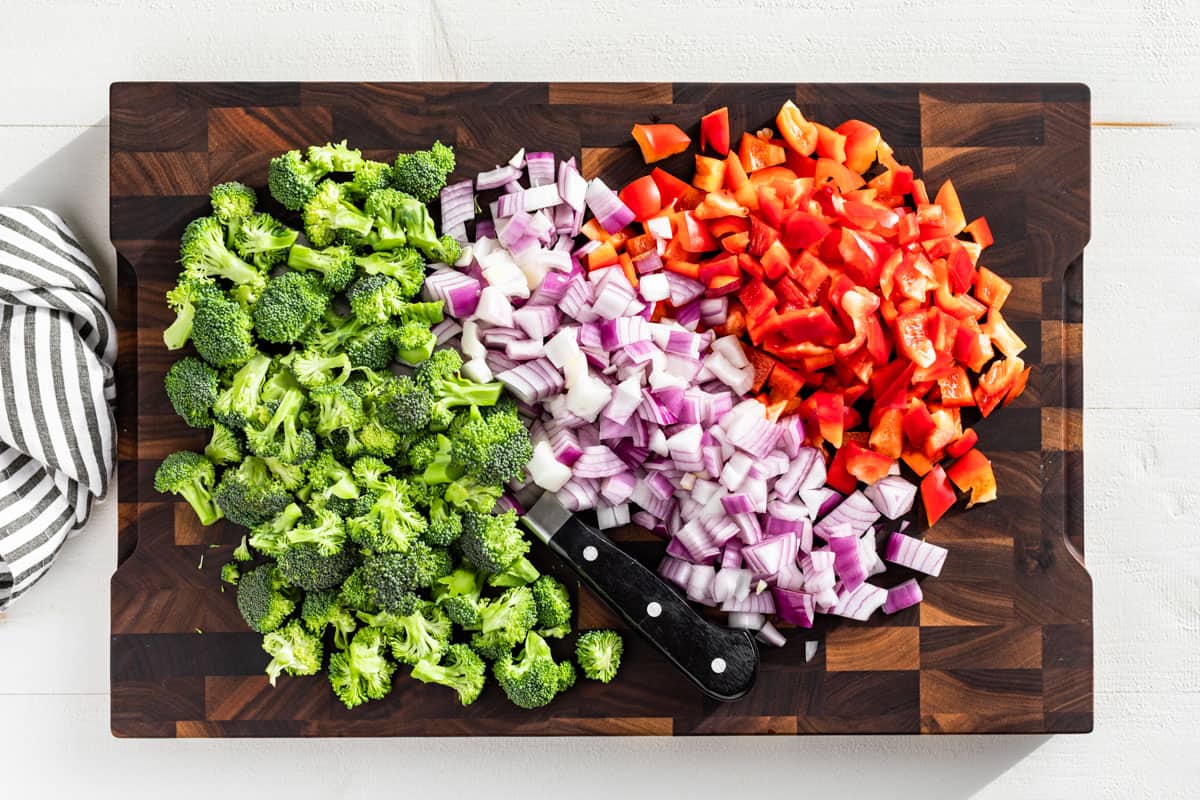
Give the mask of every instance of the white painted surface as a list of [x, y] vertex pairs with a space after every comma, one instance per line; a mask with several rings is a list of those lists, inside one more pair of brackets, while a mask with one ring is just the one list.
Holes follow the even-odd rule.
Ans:
[[1200, 711], [1200, 552], [1196, 454], [1200, 449], [1200, 259], [1196, 254], [1196, 190], [1200, 177], [1200, 7], [1190, 0], [1146, 0], [1140, 3], [1010, 0], [972, 11], [968, 2], [659, 0], [638, 11], [625, 2], [432, 4], [382, 0], [128, 0], [0, 1], [0, 202], [45, 203], [64, 213], [112, 279], [113, 259], [107, 243], [107, 86], [114, 80], [424, 80], [973, 80], [1084, 81], [1091, 84], [1096, 121], [1169, 123], [1171, 128], [1094, 128], [1093, 237], [1086, 256], [1087, 540], [1096, 611], [1096, 733], [1080, 737], [1014, 737], [620, 740], [116, 741], [107, 734], [107, 585], [115, 559], [115, 503], [100, 503], [92, 523], [67, 548], [51, 574], [0, 622], [0, 794], [43, 785], [41, 796], [202, 797], [288, 791], [297, 796], [378, 797], [381, 776], [405, 794], [420, 796], [448, 778], [481, 797], [489, 774], [502, 786], [524, 785], [536, 768], [546, 797], [744, 796], [751, 791], [821, 797], [830, 795], [1013, 798], [1183, 798], [1196, 796], [1200, 773], [1194, 747]]

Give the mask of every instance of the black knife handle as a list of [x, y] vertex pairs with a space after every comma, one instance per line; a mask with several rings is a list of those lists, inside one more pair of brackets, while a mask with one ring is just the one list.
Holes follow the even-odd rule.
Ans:
[[701, 616], [677, 593], [654, 573], [616, 546], [607, 537], [572, 516], [549, 540], [549, 547], [576, 572], [585, 584], [612, 608], [708, 696], [720, 701], [733, 701], [745, 695], [753, 685], [758, 665], [758, 649], [750, 632], [720, 627]]

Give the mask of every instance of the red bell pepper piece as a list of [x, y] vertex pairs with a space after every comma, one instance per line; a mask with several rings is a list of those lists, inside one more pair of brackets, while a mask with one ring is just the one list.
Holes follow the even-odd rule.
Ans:
[[724, 182], [726, 165], [724, 160], [696, 154], [695, 159], [695, 173], [693, 178], [692, 185], [706, 192], [714, 192], [722, 187]]
[[652, 163], [682, 152], [687, 149], [691, 141], [685, 132], [676, 125], [672, 124], [634, 124], [632, 131], [632, 136], [638, 144], [646, 164]]
[[900, 352], [920, 367], [929, 367], [933, 365], [936, 359], [937, 355], [925, 329], [926, 317], [924, 313], [918, 311], [899, 315], [896, 320], [896, 344]]
[[919, 401], [915, 401], [904, 415], [902, 423], [903, 431], [906, 439], [913, 448], [920, 448], [935, 430], [936, 425], [925, 404]]
[[768, 379], [770, 387], [770, 398], [773, 403], [788, 401], [800, 394], [805, 382], [804, 375], [782, 364], [776, 363]]
[[920, 488], [921, 497], [928, 525], [933, 527], [954, 504], [956, 496], [944, 470], [940, 465], [934, 465], [921, 481]]
[[845, 454], [844, 463], [846, 471], [857, 479], [869, 485], [881, 479], [886, 476], [894, 463], [893, 459], [864, 447], [853, 441], [847, 441], [838, 452]]
[[845, 163], [848, 168], [860, 174], [867, 171], [876, 160], [876, 155], [881, 139], [879, 130], [875, 127], [859, 120], [852, 119], [843, 123], [836, 128], [836, 132], [845, 136]]
[[809, 410], [811, 418], [816, 421], [821, 436], [835, 447], [841, 447], [844, 433], [844, 420], [845, 404], [843, 394], [822, 390], [813, 393], [806, 401], [805, 408]]
[[743, 167], [748, 174], [766, 168], [786, 163], [786, 154], [783, 148], [748, 133], [743, 133], [739, 148], [739, 157]]
[[918, 450], [905, 450], [901, 456], [901, 460], [920, 477], [926, 476], [932, 469], [933, 463]]
[[754, 368], [754, 378], [752, 384], [752, 391], [756, 393], [765, 385], [777, 364], [775, 359], [756, 348], [746, 347], [744, 349], [747, 359]]
[[832, 228], [822, 218], [801, 210], [796, 210], [787, 215], [783, 222], [781, 233], [781, 239], [786, 246], [794, 250], [802, 250], [818, 243], [828, 236]]
[[945, 217], [945, 233], [949, 236], [956, 236], [966, 228], [966, 222], [958, 195], [951, 181], [947, 179], [938, 192], [934, 202], [943, 210]]
[[757, 216], [752, 216], [748, 252], [756, 258], [760, 258], [778, 237], [777, 230], [759, 219]]
[[1011, 328], [1004, 319], [1001, 313], [996, 307], [992, 307], [988, 313], [986, 322], [980, 326], [982, 332], [988, 336], [1000, 352], [1009, 358], [1017, 356], [1026, 349], [1026, 344]]
[[724, 156], [728, 154], [730, 149], [730, 130], [728, 108], [722, 107], [702, 116], [700, 126], [700, 149], [708, 149], [720, 155]]
[[737, 295], [745, 309], [748, 324], [757, 324], [774, 308], [777, 302], [777, 297], [774, 291], [761, 280], [755, 279], [743, 286]]
[[670, 207], [693, 190], [692, 186], [661, 168], [654, 168], [650, 175], [659, 189], [663, 208]]
[[899, 409], [890, 408], [882, 410], [872, 429], [869, 441], [870, 447], [877, 452], [894, 460], [900, 457], [903, 451], [903, 424], [904, 412]]
[[662, 199], [660, 190], [652, 176], [647, 175], [633, 181], [622, 189], [618, 194], [622, 202], [633, 211], [636, 220], [643, 221], [657, 215], [662, 208]]
[[846, 448], [840, 447], [835, 453], [827, 469], [826, 484], [844, 494], [851, 494], [857, 487], [857, 480], [847, 469], [847, 459]]
[[776, 118], [776, 125], [780, 133], [791, 149], [800, 156], [810, 156], [816, 148], [818, 141], [818, 131], [816, 125], [806, 120], [797, 106], [790, 100], [783, 104]]
[[971, 449], [960, 457], [946, 470], [946, 474], [959, 490], [970, 493], [970, 498], [967, 504], [968, 509], [979, 503], [991, 502], [997, 498], [997, 485], [991, 463], [978, 449]]
[[938, 379], [939, 390], [941, 395], [941, 401], [944, 406], [957, 407], [974, 405], [974, 399], [972, 393], [972, 389], [965, 370], [961, 367], [955, 366], [950, 375]]
[[979, 267], [974, 293], [977, 299], [992, 308], [998, 310], [1002, 307], [1012, 290], [1013, 285], [985, 267]]
[[691, 253], [700, 253], [717, 248], [716, 241], [708, 232], [707, 225], [704, 221], [696, 218], [692, 211], [683, 212], [681, 222], [676, 232], [675, 241], [679, 241], [685, 251]]
[[985, 218], [981, 216], [965, 226], [964, 232], [970, 235], [981, 250], [985, 249], [993, 244], [994, 240], [990, 227]]
[[925, 440], [923, 447], [924, 454], [933, 461], [939, 461], [942, 456], [945, 446], [953, 442], [962, 435], [960, 416], [957, 408], [948, 408], [941, 407], [930, 409], [930, 414], [935, 426], [934, 430]]
[[947, 455], [953, 458], [959, 457], [976, 445], [978, 441], [978, 436], [976, 432], [973, 428], [967, 428], [958, 440], [946, 446], [946, 451]]
[[787, 273], [791, 265], [791, 255], [781, 241], [775, 240], [762, 256], [761, 261], [765, 276], [772, 281], [777, 280]]

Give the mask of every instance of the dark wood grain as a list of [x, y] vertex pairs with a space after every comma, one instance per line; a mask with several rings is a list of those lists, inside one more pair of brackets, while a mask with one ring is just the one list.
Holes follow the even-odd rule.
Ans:
[[[1082, 345], [1082, 253], [1089, 236], [1089, 93], [1079, 85], [512, 84], [115, 83], [111, 92], [111, 235], [118, 254], [119, 566], [112, 580], [112, 729], [117, 736], [178, 737], [449, 735], [643, 735], [850, 733], [1079, 732], [1092, 726], [1092, 611], [1090, 579], [1083, 568]], [[949, 516], [928, 537], [952, 550], [942, 577], [923, 580], [925, 604], [866, 624], [823, 618], [812, 632], [788, 630], [789, 647], [765, 651], [758, 685], [737, 704], [717, 704], [696, 694], [647, 644], [630, 638], [622, 678], [608, 687], [585, 681], [546, 710], [514, 709], [493, 687], [472, 707], [460, 709], [450, 692], [399, 676], [389, 699], [349, 712], [334, 700], [323, 678], [284, 678], [272, 689], [261, 671], [267, 659], [237, 614], [233, 591], [220, 593], [217, 573], [242, 535], [233, 525], [199, 526], [185, 506], [153, 493], [152, 476], [159, 460], [173, 449], [202, 447], [206, 437], [175, 418], [160, 387], [174, 356], [162, 347], [160, 330], [173, 318], [162, 298], [176, 276], [177, 238], [188, 220], [206, 211], [209, 184], [238, 178], [265, 192], [266, 159], [285, 148], [344, 137], [377, 159], [439, 139], [458, 148], [459, 178], [504, 162], [521, 145], [553, 150], [615, 186], [646, 171], [628, 134], [634, 122], [676, 122], [695, 137], [700, 113], [727, 104], [735, 132], [771, 125], [779, 104], [791, 98], [812, 118], [832, 126], [851, 116], [871, 121], [932, 186], [952, 176], [969, 216], [986, 214], [997, 239], [984, 262], [1015, 283], [1005, 314], [1028, 344], [1027, 361], [1036, 366], [1027, 394], [979, 426], [982, 445], [995, 462], [1001, 494], [998, 502]], [[618, 618], [583, 591], [577, 599], [580, 628], [621, 627]], [[654, 563], [663, 545], [654, 538], [628, 531], [614, 538], [638, 558]], [[802, 640], [825, 640], [814, 661], [804, 663]], [[542, 551], [538, 565], [564, 577], [566, 572]], [[665, 161], [667, 169], [688, 170], [688, 155]], [[908, 576], [891, 570], [884, 585]]]

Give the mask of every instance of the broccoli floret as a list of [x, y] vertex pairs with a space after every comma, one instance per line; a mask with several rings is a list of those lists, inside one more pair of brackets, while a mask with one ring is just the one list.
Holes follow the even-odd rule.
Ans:
[[493, 406], [499, 400], [503, 387], [499, 382], [479, 384], [461, 377], [458, 372], [462, 366], [461, 356], [452, 349], [447, 348], [436, 351], [425, 361], [418, 366], [414, 374], [414, 380], [433, 395], [435, 403], [433, 414], [444, 422], [444, 426], [449, 424], [447, 417], [451, 417], [455, 408], [474, 405], [479, 406]]
[[248, 544], [247, 536], [243, 535], [240, 542], [233, 552], [233, 556], [236, 561], [242, 563], [250, 561], [252, 557]]
[[410, 198], [406, 201], [397, 203], [391, 208], [396, 224], [403, 227], [407, 244], [418, 249], [428, 260], [446, 263], [454, 263], [462, 252], [458, 243], [450, 236], [438, 237], [433, 219], [423, 203]]
[[416, 663], [412, 671], [412, 677], [426, 683], [434, 683], [449, 687], [457, 692], [460, 702], [464, 706], [471, 705], [480, 695], [486, 682], [486, 663], [465, 644], [451, 644], [440, 655], [438, 659], [425, 658]]
[[205, 456], [216, 465], [222, 466], [240, 461], [243, 456], [239, 435], [233, 430], [220, 422], [214, 422], [211, 438], [204, 451]]
[[540, 573], [534, 565], [524, 556], [515, 560], [501, 571], [488, 576], [488, 585], [496, 587], [509, 587], [530, 585], [540, 577]]
[[413, 302], [406, 303], [401, 306], [397, 315], [402, 323], [413, 322], [419, 322], [429, 327], [436, 325], [444, 320], [444, 300]]
[[388, 322], [364, 327], [344, 342], [344, 352], [353, 368], [367, 368], [375, 370], [384, 370], [393, 362], [396, 328]]
[[470, 512], [463, 515], [463, 531], [459, 541], [465, 559], [478, 569], [491, 573], [499, 572], [513, 562], [527, 554], [530, 546], [517, 527], [517, 515], [511, 510], [500, 515]]
[[520, 477], [532, 456], [532, 444], [524, 423], [515, 412], [497, 412], [484, 416], [473, 407], [470, 419], [457, 430], [453, 442], [453, 453], [454, 461], [465, 466], [468, 475], [483, 483], [502, 484]]
[[[503, 494], [503, 486], [481, 484], [468, 477], [462, 477], [447, 485], [443, 495], [444, 499], [465, 515], [470, 511], [480, 515], [488, 515]], [[466, 528], [466, 519], [464, 515], [464, 533]]]
[[299, 383], [308, 390], [332, 384], [344, 384], [351, 373], [352, 367], [349, 357], [344, 353], [333, 355], [327, 355], [312, 349], [294, 350], [281, 360], [287, 365]]
[[366, 599], [374, 606], [394, 614], [403, 615], [414, 613], [416, 606], [420, 601], [416, 591], [433, 583], [429, 573], [434, 568], [432, 550], [418, 542], [405, 553], [389, 552], [369, 556], [354, 574], [359, 576]]
[[[328, 589], [340, 585], [357, 566], [357, 558], [348, 548], [331, 555], [325, 555], [317, 544], [303, 543], [291, 545], [278, 556], [277, 564], [281, 577], [290, 585], [309, 591]], [[304, 529], [295, 529], [292, 534]]]
[[213, 406], [213, 414], [216, 419], [231, 428], [244, 428], [251, 419], [259, 418], [261, 411], [260, 396], [272, 364], [271, 357], [259, 354], [240, 367], [233, 377], [230, 386], [219, 394]]
[[237, 597], [237, 605], [241, 614], [249, 626], [258, 633], [268, 633], [278, 628], [295, 609], [295, 603], [279, 590], [278, 577], [273, 566], [268, 564], [259, 567], [241, 576], [238, 586]]
[[155, 490], [162, 493], [174, 494], [184, 498], [193, 509], [202, 525], [210, 525], [223, 517], [219, 502], [214, 502], [213, 486], [216, 479], [214, 465], [201, 454], [189, 451], [178, 451], [171, 454], [161, 463], [156, 471], [154, 482]]
[[371, 229], [373, 223], [372, 218], [351, 204], [344, 196], [340, 185], [332, 181], [326, 180], [319, 185], [315, 194], [304, 204], [302, 216], [306, 234], [312, 244], [318, 247], [325, 247], [333, 243], [340, 233], [345, 232], [352, 236], [366, 236]]
[[361, 151], [348, 146], [347, 142], [344, 138], [340, 143], [327, 143], [323, 146], [310, 146], [307, 151], [307, 158], [309, 163], [319, 166], [329, 172], [355, 172], [363, 162]]
[[216, 504], [230, 521], [248, 528], [252, 528], [271, 521], [292, 503], [292, 495], [272, 473], [261, 458], [246, 457], [238, 467], [225, 470], [213, 494]]
[[317, 182], [329, 172], [322, 164], [306, 161], [299, 150], [291, 150], [271, 159], [268, 169], [268, 185], [271, 195], [286, 208], [292, 211], [299, 211], [304, 205], [317, 191]]
[[400, 361], [411, 366], [419, 364], [429, 358], [437, 344], [437, 337], [425, 323], [415, 321], [404, 323], [397, 328], [395, 336], [396, 358]]
[[[405, 247], [398, 247], [396, 249], [377, 251], [365, 256], [360, 256], [355, 259], [356, 265], [369, 275], [382, 274], [397, 280], [401, 288], [401, 294], [404, 299], [411, 299], [420, 292], [425, 276], [425, 261], [416, 249]], [[367, 208], [369, 213], [372, 206], [369, 201]], [[374, 193], [372, 199], [380, 194]]]
[[258, 268], [267, 269], [284, 261], [288, 256], [288, 250], [296, 241], [298, 232], [289, 228], [267, 213], [258, 213], [238, 221], [231, 231], [231, 243], [234, 249], [242, 258], [253, 262]]
[[434, 498], [429, 505], [429, 523], [424, 535], [425, 541], [431, 545], [445, 547], [457, 541], [462, 534], [463, 526], [462, 516], [452, 507], [440, 498]]
[[334, 497], [350, 500], [358, 498], [360, 491], [350, 470], [337, 460], [332, 452], [326, 450], [321, 452], [307, 463], [308, 475], [308, 482], [312, 489], [314, 498], [325, 500]]
[[329, 589], [307, 593], [301, 608], [301, 619], [308, 630], [317, 635], [321, 635], [327, 626], [332, 627], [334, 632], [334, 642], [337, 647], [343, 649], [347, 646], [349, 634], [353, 633], [357, 626], [357, 619], [340, 603], [338, 590]]
[[219, 368], [243, 365], [259, 353], [254, 343], [252, 320], [242, 306], [224, 297], [205, 296], [196, 306], [192, 328], [192, 342], [198, 354], [211, 365]]
[[[432, 395], [420, 385], [408, 377], [402, 377], [388, 383], [373, 400], [374, 413], [382, 424], [399, 434], [417, 434], [428, 428], [433, 401]], [[413, 458], [410, 450], [409, 463], [413, 465]], [[426, 464], [413, 468], [423, 470]]]
[[328, 437], [338, 430], [354, 430], [366, 422], [362, 400], [358, 395], [346, 386], [334, 384], [311, 389], [309, 398], [318, 413], [315, 428], [318, 435]]
[[249, 545], [262, 554], [277, 558], [289, 547], [288, 533], [299, 524], [303, 517], [303, 510], [297, 503], [290, 503], [270, 519], [253, 527], [249, 539]]
[[354, 279], [356, 272], [355, 260], [352, 248], [345, 246], [334, 246], [316, 250], [300, 244], [294, 244], [288, 254], [287, 264], [289, 268], [303, 272], [314, 272], [320, 274], [323, 287], [330, 292], [340, 292]]
[[373, 489], [377, 497], [368, 515], [351, 519], [349, 527], [351, 536], [362, 548], [378, 553], [408, 550], [423, 534], [428, 524], [426, 518], [415, 507], [409, 495], [407, 482], [387, 475]]
[[[372, 612], [378, 612], [378, 607], [372, 599], [373, 595], [364, 580], [361, 566], [344, 581], [339, 591], [339, 602], [348, 609], [357, 611]], [[410, 608], [415, 608], [419, 598], [413, 593], [411, 597], [412, 602]]]
[[163, 337], [165, 346], [170, 350], [178, 350], [185, 346], [192, 335], [193, 325], [196, 309], [202, 301], [215, 298], [220, 299], [225, 298], [222, 290], [210, 279], [185, 275], [174, 288], [167, 292], [166, 301], [169, 307], [176, 315], [176, 319], [164, 330]]
[[329, 678], [335, 694], [349, 709], [368, 701], [382, 699], [390, 692], [395, 665], [388, 661], [384, 654], [385, 638], [379, 629], [367, 627], [359, 630], [346, 650], [332, 654], [329, 661]]
[[261, 285], [264, 278], [258, 269], [244, 261], [227, 246], [225, 229], [216, 217], [207, 216], [195, 219], [187, 225], [181, 237], [180, 258], [187, 274], [195, 277], [224, 278], [237, 285]]
[[288, 389], [280, 400], [268, 423], [260, 428], [252, 425], [245, 430], [249, 448], [257, 455], [275, 457], [288, 464], [300, 464], [312, 457], [316, 448], [315, 438], [311, 430], [301, 424], [300, 417], [306, 402], [303, 392], [298, 389]]
[[[335, 513], [327, 509], [315, 509], [311, 523], [297, 526], [285, 535], [289, 545], [310, 544], [316, 546], [320, 554], [328, 557], [336, 555], [342, 551], [346, 538], [346, 526], [342, 519]], [[346, 570], [347, 574], [352, 570]]]
[[393, 166], [393, 184], [397, 189], [410, 195], [422, 203], [427, 203], [437, 198], [448, 177], [455, 167], [453, 149], [438, 142], [430, 150], [398, 155]]
[[610, 630], [592, 630], [579, 635], [576, 646], [576, 659], [586, 678], [608, 683], [615, 677], [620, 667], [623, 653], [623, 640], [617, 632]]
[[267, 468], [278, 481], [289, 491], [295, 491], [303, 487], [306, 479], [307, 469], [306, 464], [290, 464], [273, 457], [261, 457]]
[[479, 604], [483, 582], [481, 574], [468, 567], [460, 566], [449, 574], [436, 580], [431, 590], [434, 597], [454, 623], [467, 630], [478, 631], [481, 626], [480, 608]]
[[[381, 188], [368, 195], [364, 207], [365, 213], [373, 219], [373, 228], [367, 243], [377, 252], [405, 246], [407, 237], [401, 211], [404, 206], [411, 203], [421, 205], [420, 201], [405, 193], [392, 188]], [[420, 260], [422, 271], [424, 262]]]
[[413, 665], [426, 658], [434, 658], [451, 643], [452, 623], [440, 607], [432, 603], [423, 603], [417, 612], [400, 618], [400, 625], [389, 638], [392, 655], [398, 662]]
[[352, 312], [357, 320], [367, 325], [384, 323], [392, 316], [398, 313], [405, 303], [399, 284], [396, 280], [384, 275], [367, 275], [354, 282], [348, 289], [347, 296]]
[[563, 670], [554, 660], [548, 644], [536, 632], [530, 632], [525, 639], [525, 646], [515, 659], [511, 653], [500, 657], [493, 666], [494, 675], [507, 696], [517, 706], [529, 709], [543, 706], [551, 702], [558, 693], [568, 687]]
[[452, 444], [444, 434], [436, 433], [426, 435], [418, 439], [411, 445], [406, 453], [406, 462], [413, 471], [419, 473], [423, 472], [433, 464], [443, 454], [448, 457], [452, 449]]
[[567, 625], [571, 622], [572, 610], [569, 593], [565, 585], [551, 575], [542, 575], [530, 586], [537, 608], [537, 627], [544, 629], [552, 629]]
[[237, 586], [240, 576], [240, 571], [236, 562], [230, 562], [223, 565], [220, 574], [221, 581], [227, 584]]
[[351, 180], [342, 184], [347, 195], [357, 200], [362, 201], [374, 191], [388, 187], [392, 179], [392, 169], [391, 165], [381, 162], [365, 159], [356, 168]]
[[390, 467], [379, 458], [371, 456], [362, 456], [355, 461], [351, 468], [352, 475], [360, 487], [373, 491], [382, 490], [386, 485], [385, 480], [390, 472]]
[[221, 223], [228, 225], [253, 214], [257, 203], [257, 195], [252, 188], [240, 182], [232, 181], [213, 186], [210, 192], [210, 200], [214, 214]]
[[401, 436], [385, 427], [377, 419], [371, 419], [367, 424], [354, 433], [358, 446], [356, 452], [387, 458], [392, 458], [397, 455], [403, 443]]
[[188, 356], [174, 363], [168, 371], [165, 378], [165, 389], [174, 411], [191, 427], [209, 427], [212, 423], [212, 407], [219, 393], [219, 380], [217, 372], [205, 362], [196, 357]]
[[309, 273], [287, 272], [270, 280], [254, 308], [253, 315], [254, 327], [260, 337], [268, 341], [278, 343], [289, 343], [299, 341], [316, 325], [320, 323], [330, 302], [330, 295], [321, 287], [319, 279]]
[[485, 600], [479, 602], [479, 631], [472, 636], [472, 646], [487, 658], [494, 659], [508, 652], [523, 640], [536, 623], [537, 615], [535, 604], [529, 587], [512, 587], [497, 598], [489, 601]]
[[285, 673], [292, 676], [313, 675], [320, 671], [323, 661], [323, 643], [317, 636], [306, 631], [298, 620], [293, 620], [281, 628], [265, 635], [262, 646], [265, 652], [272, 657], [265, 670], [269, 677], [271, 685], [275, 686], [279, 675]]
[[456, 264], [462, 256], [462, 244], [448, 234], [443, 234], [438, 240], [437, 254], [441, 262], [445, 264], [452, 265]]

